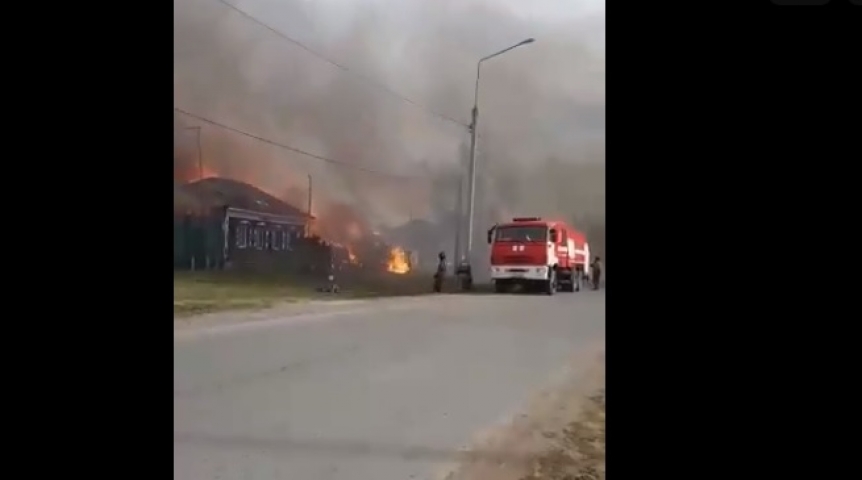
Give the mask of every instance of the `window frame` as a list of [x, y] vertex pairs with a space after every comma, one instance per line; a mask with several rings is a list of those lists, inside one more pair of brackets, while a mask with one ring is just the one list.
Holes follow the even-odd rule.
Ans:
[[[508, 225], [496, 228], [494, 234], [494, 242], [505, 242], [526, 243], [524, 242], [539, 243], [548, 242], [550, 237], [550, 231], [551, 229], [546, 226], [528, 225]], [[500, 238], [500, 233], [509, 231], [509, 232], [520, 229], [526, 231], [542, 231], [544, 235], [539, 240], [526, 240], [522, 238]], [[523, 238], [523, 235], [518, 236]]]
[[245, 220], [240, 220], [236, 225], [235, 229], [234, 238], [234, 243], [237, 249], [244, 249], [248, 248], [248, 239], [248, 234], [250, 223]]
[[255, 224], [252, 230], [253, 231], [252, 236], [253, 241], [252, 243], [252, 247], [260, 251], [264, 250], [265, 246], [265, 223], [259, 222]]
[[283, 237], [283, 227], [279, 225], [274, 225], [270, 232], [271, 235], [270, 248], [273, 251], [281, 251], [281, 237]]

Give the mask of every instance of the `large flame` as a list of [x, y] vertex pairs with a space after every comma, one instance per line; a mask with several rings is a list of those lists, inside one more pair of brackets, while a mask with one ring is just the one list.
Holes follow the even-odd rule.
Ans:
[[344, 248], [346, 248], [348, 256], [348, 262], [353, 265], [361, 266], [361, 264], [358, 259], [357, 255], [355, 254], [354, 249], [352, 246], [348, 245]]
[[410, 270], [410, 266], [407, 253], [400, 247], [392, 247], [389, 252], [389, 258], [387, 264], [387, 270], [392, 273], [401, 274], [407, 274]]
[[221, 176], [217, 170], [206, 165], [200, 167], [196, 165], [179, 165], [174, 164], [174, 179], [182, 183], [187, 183], [209, 178], [219, 177]]
[[[384, 270], [398, 274], [404, 274], [410, 271], [409, 255], [401, 248], [389, 248], [373, 229], [366, 215], [353, 204], [328, 198], [325, 193], [316, 193], [312, 204], [313, 214], [316, 218], [310, 223], [306, 235], [319, 238], [338, 248], [337, 261], [340, 265], [379, 271]], [[308, 189], [304, 175], [290, 175], [286, 169], [275, 170], [270, 166], [262, 167], [261, 161], [226, 164], [217, 158], [204, 158], [201, 163], [195, 148], [174, 148], [174, 180], [180, 183], [188, 183], [211, 177], [227, 178], [246, 183], [303, 210], [308, 208]], [[278, 183], [284, 185], [279, 192], [266, 188]]]

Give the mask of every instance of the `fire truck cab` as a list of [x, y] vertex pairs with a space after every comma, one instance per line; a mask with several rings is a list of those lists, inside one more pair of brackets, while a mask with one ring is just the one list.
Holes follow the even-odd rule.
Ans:
[[516, 284], [530, 290], [539, 289], [552, 296], [556, 291], [573, 292], [579, 290], [580, 280], [589, 275], [590, 251], [585, 235], [561, 221], [547, 221], [537, 217], [515, 218], [510, 222], [495, 225], [488, 230], [487, 240], [491, 247], [491, 275], [498, 293], [507, 291]]

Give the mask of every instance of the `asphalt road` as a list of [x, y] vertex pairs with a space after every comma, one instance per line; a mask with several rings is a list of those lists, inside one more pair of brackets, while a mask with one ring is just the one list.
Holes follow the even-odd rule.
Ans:
[[453, 295], [379, 300], [320, 306], [295, 307], [281, 312], [258, 314], [256, 320], [237, 323], [237, 318], [216, 318], [175, 328], [174, 359], [174, 478], [181, 480], [236, 479], [357, 480], [422, 479], [430, 477], [480, 430], [515, 414], [534, 390], [541, 389], [555, 372], [571, 364], [572, 355], [587, 355], [604, 347], [604, 292], [584, 292], [553, 295]]

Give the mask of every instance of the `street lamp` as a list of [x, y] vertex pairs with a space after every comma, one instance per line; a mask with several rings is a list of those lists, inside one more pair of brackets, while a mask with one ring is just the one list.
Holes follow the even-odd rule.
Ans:
[[477, 64], [477, 72], [475, 85], [474, 104], [472, 111], [472, 120], [470, 126], [471, 141], [470, 152], [468, 194], [468, 214], [467, 243], [465, 255], [467, 261], [470, 265], [472, 252], [473, 238], [474, 212], [475, 196], [476, 168], [476, 149], [478, 126], [478, 111], [479, 85], [481, 65], [485, 61], [505, 53], [518, 47], [532, 43], [536, 40], [532, 38], [528, 38], [516, 44], [480, 59]]
[[201, 126], [193, 126], [191, 127], [185, 127], [184, 130], [196, 130], [197, 134], [197, 142], [198, 158], [199, 180], [203, 180], [203, 163], [202, 159], [201, 138]]

